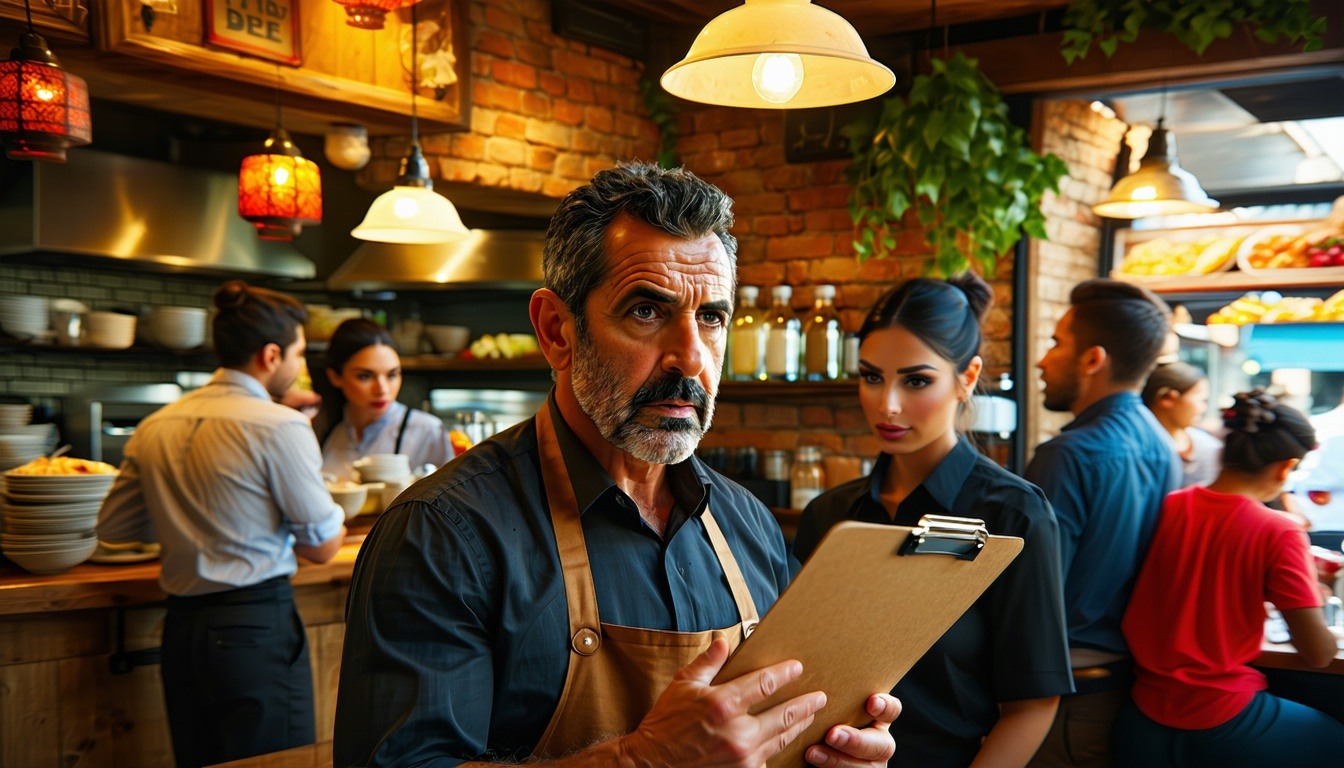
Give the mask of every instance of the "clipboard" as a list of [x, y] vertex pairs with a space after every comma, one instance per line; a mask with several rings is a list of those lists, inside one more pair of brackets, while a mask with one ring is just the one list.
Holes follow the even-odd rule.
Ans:
[[832, 527], [802, 569], [715, 677], [715, 684], [787, 659], [799, 659], [805, 669], [800, 677], [751, 710], [754, 714], [807, 691], [824, 690], [828, 701], [807, 730], [767, 763], [772, 768], [798, 768], [807, 765], [803, 756], [807, 747], [821, 742], [826, 731], [836, 723], [862, 727], [872, 721], [864, 706], [870, 695], [889, 691], [1022, 551], [1024, 541], [1017, 537], [989, 535], [982, 520], [926, 514], [915, 527], [843, 521]]

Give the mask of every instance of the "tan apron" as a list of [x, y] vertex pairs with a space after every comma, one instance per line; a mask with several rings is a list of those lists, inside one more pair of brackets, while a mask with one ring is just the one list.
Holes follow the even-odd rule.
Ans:
[[722, 629], [694, 632], [659, 631], [601, 623], [577, 502], [555, 434], [548, 401], [537, 413], [536, 422], [544, 486], [556, 535], [565, 586], [571, 643], [565, 684], [556, 709], [532, 756], [558, 757], [612, 737], [632, 732], [669, 684], [674, 674], [706, 649], [715, 638], [724, 637], [733, 650], [757, 622], [758, 614], [738, 565], [708, 507], [701, 516], [736, 603], [741, 623]]

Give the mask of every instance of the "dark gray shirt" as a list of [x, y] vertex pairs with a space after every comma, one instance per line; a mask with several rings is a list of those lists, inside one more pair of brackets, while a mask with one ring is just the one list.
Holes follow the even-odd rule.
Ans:
[[[377, 522], [360, 552], [351, 589], [335, 726], [334, 765], [451, 766], [474, 759], [522, 759], [536, 746], [559, 700], [569, 659], [567, 608], [556, 543], [542, 484], [534, 419], [530, 419], [482, 443], [410, 489]], [[677, 504], [663, 539], [644, 523], [636, 508], [553, 410], [554, 421], [579, 506], [602, 621], [657, 630], [698, 631], [729, 626], [740, 621], [732, 595], [699, 516], [710, 505], [761, 613], [773, 603], [790, 578], [790, 561], [777, 522], [758, 500], [693, 458], [668, 468]]]

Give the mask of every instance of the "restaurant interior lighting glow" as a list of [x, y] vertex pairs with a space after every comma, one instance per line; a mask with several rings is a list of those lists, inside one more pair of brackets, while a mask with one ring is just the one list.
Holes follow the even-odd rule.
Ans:
[[0, 139], [4, 143], [6, 154], [11, 159], [65, 162], [67, 148], [88, 144], [91, 140], [91, 118], [87, 85], [83, 79], [64, 70], [44, 39], [34, 31], [29, 3], [25, 0], [28, 30], [21, 36], [19, 46], [13, 49], [9, 60], [0, 61]]
[[882, 95], [896, 83], [891, 69], [870, 57], [858, 32], [842, 16], [805, 0], [745, 0], [743, 5], [730, 9], [707, 23], [684, 58], [665, 72], [659, 82], [669, 94], [691, 101], [733, 107], [776, 108], [807, 108], [856, 102]]
[[333, 0], [339, 5], [343, 6], [347, 14], [347, 25], [361, 29], [372, 30], [380, 30], [384, 28], [386, 13], [419, 0], [412, 0], [408, 2], [404, 0]]
[[371, 205], [363, 221], [350, 233], [357, 238], [375, 242], [421, 244], [450, 242], [467, 236], [469, 232], [450, 200], [434, 191], [427, 164], [418, 141], [418, 122], [416, 108], [417, 71], [416, 60], [416, 12], [414, 4], [411, 11], [412, 23], [411, 102], [411, 148], [401, 162], [400, 173], [393, 189], [380, 195]]
[[1116, 182], [1105, 201], [1093, 206], [1094, 212], [1103, 217], [1126, 219], [1193, 213], [1207, 213], [1217, 210], [1218, 202], [1210, 198], [1194, 176], [1180, 166], [1177, 156], [1175, 139], [1164, 126], [1164, 118], [1159, 118], [1139, 168]]
[[320, 171], [316, 164], [303, 157], [284, 129], [278, 127], [264, 143], [262, 152], [243, 158], [239, 175], [239, 214], [255, 225], [261, 238], [269, 240], [290, 240], [301, 232], [302, 226], [319, 224], [322, 217], [322, 201]]

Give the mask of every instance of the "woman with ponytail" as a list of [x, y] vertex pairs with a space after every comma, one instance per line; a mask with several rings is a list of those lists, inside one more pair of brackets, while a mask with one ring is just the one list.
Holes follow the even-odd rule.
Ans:
[[1118, 766], [1191, 766], [1338, 765], [1344, 743], [1344, 725], [1319, 711], [1267, 694], [1265, 677], [1249, 665], [1260, 653], [1267, 601], [1282, 613], [1299, 656], [1311, 667], [1324, 667], [1336, 656], [1336, 640], [1325, 624], [1307, 537], [1293, 521], [1267, 508], [1262, 502], [1277, 495], [1297, 462], [1315, 445], [1315, 434], [1306, 417], [1259, 389], [1238, 394], [1223, 415], [1227, 429], [1220, 473], [1207, 487], [1191, 486], [1168, 494], [1149, 553], [1136, 581], [1122, 626], [1136, 665], [1136, 684], [1116, 723], [1113, 741]]
[[859, 399], [881, 451], [871, 475], [835, 487], [815, 499], [803, 513], [793, 548], [797, 558], [805, 560], [831, 526], [843, 520], [914, 526], [924, 514], [937, 514], [984, 519], [991, 533], [1018, 536], [1026, 540], [1023, 553], [911, 670], [892, 692], [906, 704], [903, 714], [891, 727], [897, 746], [891, 766], [1025, 766], [1049, 730], [1061, 694], [1072, 690], [1063, 608], [1057, 527], [1049, 503], [1039, 489], [984, 458], [956, 428], [958, 417], [967, 406], [982, 369], [980, 323], [992, 299], [988, 284], [970, 274], [947, 281], [919, 278], [905, 283], [877, 300], [860, 329]]

